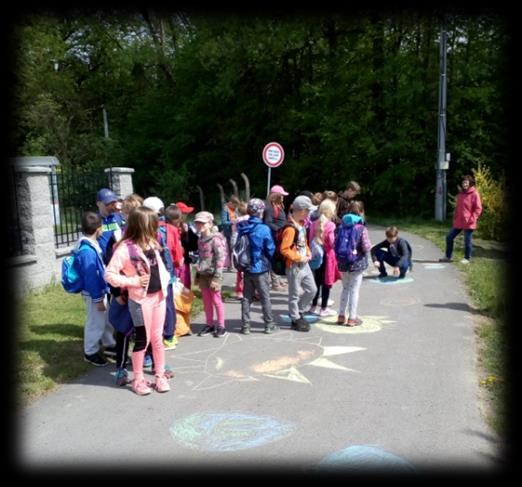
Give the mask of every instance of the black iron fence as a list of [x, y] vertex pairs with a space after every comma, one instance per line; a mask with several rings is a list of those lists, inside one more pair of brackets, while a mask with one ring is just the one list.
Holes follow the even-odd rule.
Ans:
[[54, 218], [55, 247], [71, 246], [79, 238], [81, 231], [81, 214], [86, 211], [98, 211], [96, 204], [96, 195], [99, 189], [106, 187], [112, 189], [112, 174], [110, 170], [105, 174], [102, 169], [95, 172], [91, 170], [84, 170], [77, 168], [64, 168], [59, 166], [53, 167], [49, 179]]

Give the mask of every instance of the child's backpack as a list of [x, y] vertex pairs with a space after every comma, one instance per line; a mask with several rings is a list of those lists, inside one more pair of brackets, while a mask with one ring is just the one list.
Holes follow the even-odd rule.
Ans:
[[324, 250], [323, 246], [319, 243], [315, 237], [314, 237], [311, 242], [310, 246], [311, 250], [311, 260], [309, 261], [309, 265], [312, 270], [316, 270], [322, 265], [324, 257]]
[[235, 269], [241, 272], [244, 272], [249, 270], [251, 266], [251, 250], [250, 239], [247, 233], [242, 233], [238, 238], [232, 249], [232, 262]]
[[77, 250], [74, 250], [71, 255], [66, 257], [62, 260], [61, 279], [61, 283], [65, 291], [69, 293], [78, 293], [82, 291], [84, 286], [84, 281], [83, 277], [80, 273], [81, 271], [79, 267], [78, 255], [82, 248], [89, 247], [89, 244], [82, 242]]
[[276, 249], [273, 256], [272, 261], [272, 269], [275, 274], [283, 276], [286, 274], [286, 258], [281, 254], [280, 249], [281, 246], [283, 233], [286, 228], [290, 226], [294, 229], [294, 237], [293, 244], [295, 245], [297, 242], [298, 234], [297, 230], [293, 224], [287, 223], [276, 232], [276, 237], [275, 241]]
[[338, 230], [335, 240], [335, 253], [337, 260], [338, 268], [340, 272], [353, 272], [363, 270], [367, 268], [368, 264], [365, 254], [360, 250], [360, 242], [362, 233], [365, 225], [359, 224], [351, 226], [342, 225]]

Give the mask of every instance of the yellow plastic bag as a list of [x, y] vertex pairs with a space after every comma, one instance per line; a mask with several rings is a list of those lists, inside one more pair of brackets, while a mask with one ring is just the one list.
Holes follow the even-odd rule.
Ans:
[[190, 317], [192, 306], [195, 296], [193, 292], [187, 288], [184, 287], [182, 283], [178, 281], [174, 286], [173, 298], [176, 311], [176, 323], [175, 336], [179, 337], [192, 334], [190, 326]]

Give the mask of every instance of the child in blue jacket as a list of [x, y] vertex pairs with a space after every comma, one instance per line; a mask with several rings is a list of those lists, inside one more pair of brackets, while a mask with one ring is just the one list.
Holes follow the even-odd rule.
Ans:
[[105, 268], [103, 260], [102, 250], [98, 242], [98, 238], [102, 231], [102, 221], [99, 215], [93, 212], [85, 212], [82, 216], [81, 222], [82, 234], [73, 250], [78, 250], [77, 258], [79, 275], [83, 278], [83, 289], [81, 293], [85, 301], [87, 314], [84, 331], [84, 360], [96, 366], [104, 366], [108, 363], [99, 353], [101, 344], [106, 349], [114, 349], [116, 344], [113, 334], [114, 330], [107, 320], [106, 306], [107, 302], [108, 286], [104, 278]]

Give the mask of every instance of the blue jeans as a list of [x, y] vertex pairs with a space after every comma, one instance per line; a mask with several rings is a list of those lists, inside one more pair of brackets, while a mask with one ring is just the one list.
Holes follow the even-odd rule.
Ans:
[[452, 256], [453, 252], [453, 242], [456, 236], [462, 231], [464, 231], [464, 257], [469, 260], [471, 258], [472, 250], [472, 239], [473, 229], [468, 229], [464, 230], [460, 229], [452, 228], [446, 237], [446, 256], [449, 260]]
[[401, 266], [398, 266], [398, 263], [401, 257], [396, 257], [392, 256], [389, 252], [379, 248], [375, 252], [375, 257], [379, 264], [379, 271], [381, 275], [387, 275], [386, 268], [385, 270], [384, 261], [388, 264], [393, 267], [399, 267], [400, 270], [400, 278], [403, 278], [410, 266], [410, 262], [406, 260], [406, 263]]

